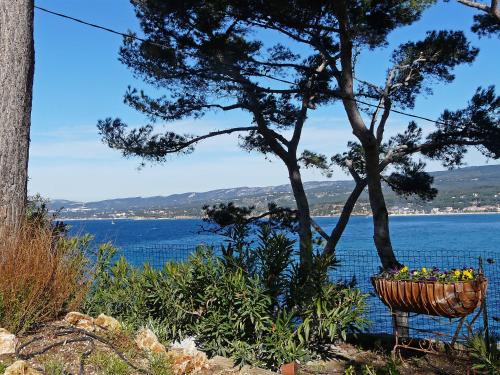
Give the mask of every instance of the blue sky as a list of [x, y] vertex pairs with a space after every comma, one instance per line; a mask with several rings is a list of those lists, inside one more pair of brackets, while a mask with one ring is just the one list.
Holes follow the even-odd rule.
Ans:
[[[200, 145], [194, 154], [172, 158], [165, 164], [138, 169], [139, 159], [123, 159], [120, 154], [101, 143], [96, 128], [96, 120], [111, 116], [121, 118], [131, 125], [139, 125], [145, 123], [145, 118], [122, 103], [122, 97], [128, 85], [143, 87], [117, 59], [121, 37], [37, 11], [35, 15], [35, 38], [36, 60], [29, 172], [29, 189], [31, 194], [39, 193], [47, 197], [85, 201], [119, 197], [160, 195], [241, 186], [262, 186], [288, 183], [286, 170], [278, 160], [267, 160], [257, 153], [247, 153], [238, 148], [235, 135], [212, 139]], [[409, 40], [416, 40], [424, 36], [428, 29], [465, 29], [471, 42], [482, 50], [474, 64], [456, 69], [456, 79], [452, 84], [435, 86], [433, 96], [419, 99], [413, 112], [436, 119], [444, 108], [454, 109], [462, 107], [477, 87], [499, 83], [497, 64], [500, 56], [498, 39], [479, 39], [469, 31], [474, 11], [451, 2], [437, 5], [426, 12], [420, 22], [391, 34], [389, 47], [359, 56], [359, 75], [373, 81], [382, 81], [388, 65], [387, 59], [393, 47]], [[37, 5], [118, 30], [139, 30], [131, 5], [127, 0], [36, 0]], [[331, 155], [344, 150], [348, 140], [354, 140], [340, 106], [314, 111], [310, 116], [302, 142], [303, 147]], [[195, 121], [187, 120], [170, 125], [176, 131], [198, 134], [228, 126], [248, 125], [248, 116], [234, 114], [216, 113]], [[394, 133], [407, 125], [408, 118], [392, 115], [387, 133]], [[471, 152], [466, 160], [468, 165], [481, 165], [487, 162], [478, 152]], [[324, 180], [323, 176], [316, 171], [305, 170], [304, 180]], [[335, 171], [333, 179], [348, 179], [341, 171]], [[428, 163], [429, 170], [443, 169], [438, 163]]]

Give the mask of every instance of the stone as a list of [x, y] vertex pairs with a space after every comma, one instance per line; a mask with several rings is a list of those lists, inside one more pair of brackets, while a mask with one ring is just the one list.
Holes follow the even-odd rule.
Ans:
[[20, 360], [15, 362], [11, 365], [5, 369], [4, 375], [44, 375], [40, 372], [31, 367], [26, 361], [25, 361]]
[[139, 349], [150, 352], [160, 354], [165, 354], [166, 352], [165, 346], [160, 343], [156, 335], [150, 329], [146, 328], [141, 328], [138, 332], [136, 336], [135, 341]]
[[242, 366], [237, 366], [232, 359], [220, 356], [216, 356], [209, 360], [210, 368], [210, 373], [214, 375], [232, 375], [230, 374], [239, 375], [276, 375], [277, 373], [272, 371], [256, 367], [246, 365]]
[[7, 355], [11, 354], [15, 354], [15, 352], [18, 341], [15, 335], [6, 330], [7, 329], [0, 328], [0, 355], [6, 354]]
[[199, 351], [198, 350], [196, 346], [196, 343], [193, 337], [188, 337], [179, 342], [177, 341], [172, 344], [170, 348], [171, 349], [178, 349], [182, 350], [187, 354], [195, 354]]
[[98, 327], [107, 330], [111, 332], [120, 332], [122, 329], [121, 323], [116, 319], [110, 316], [104, 315], [106, 314], [101, 314], [96, 318], [94, 320], [94, 324]]
[[210, 363], [205, 353], [200, 351], [196, 350], [196, 352], [189, 352], [183, 349], [172, 349], [167, 352], [166, 356], [170, 363], [172, 372], [175, 375], [192, 374], [196, 374], [201, 372], [210, 368]]
[[64, 320], [68, 323], [72, 325], [77, 328], [92, 332], [93, 331], [95, 330], [94, 319], [90, 316], [82, 313], [76, 312], [70, 312], [65, 316]]
[[173, 375], [190, 374], [196, 374], [210, 368], [210, 363], [205, 353], [197, 349], [194, 337], [188, 337], [179, 342], [176, 342], [172, 345], [167, 353], [167, 357], [171, 363]]

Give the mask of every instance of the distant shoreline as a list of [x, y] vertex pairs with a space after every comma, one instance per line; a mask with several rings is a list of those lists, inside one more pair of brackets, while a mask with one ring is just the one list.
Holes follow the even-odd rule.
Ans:
[[[115, 218], [111, 217], [103, 218], [57, 218], [58, 221], [103, 221], [111, 221], [134, 220], [138, 221], [153, 220], [200, 220], [204, 217], [192, 217], [185, 217], [173, 218], [161, 217], [157, 218], [147, 217], [125, 217]], [[390, 217], [399, 217], [422, 216], [445, 216], [468, 215], [500, 215], [500, 212], [463, 212], [441, 213], [429, 213], [407, 214], [389, 214]], [[335, 218], [341, 215], [313, 215], [313, 217], [320, 218]], [[353, 214], [352, 216], [361, 217], [371, 217], [372, 215], [357, 214]]]

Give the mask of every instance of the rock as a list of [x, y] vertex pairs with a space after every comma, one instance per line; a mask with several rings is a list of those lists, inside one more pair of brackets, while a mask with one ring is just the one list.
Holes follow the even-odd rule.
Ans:
[[77, 328], [92, 332], [93, 331], [95, 330], [94, 320], [91, 316], [77, 312], [70, 312], [65, 316], [64, 320], [68, 323], [76, 327]]
[[136, 336], [135, 341], [139, 349], [155, 353], [161, 354], [165, 354], [166, 352], [165, 346], [160, 343], [157, 337], [150, 329], [146, 328], [141, 328], [138, 332]]
[[195, 341], [193, 337], [188, 337], [179, 342], [174, 342], [170, 348], [171, 349], [178, 349], [183, 350], [186, 354], [190, 354], [195, 355], [198, 351]]
[[18, 342], [15, 335], [6, 330], [7, 329], [0, 328], [0, 355], [7, 354], [15, 354], [15, 350]]
[[210, 368], [210, 363], [205, 353], [195, 349], [195, 351], [182, 349], [177, 348], [169, 350], [166, 355], [171, 365], [172, 373], [175, 375], [192, 374], [196, 374]]
[[4, 375], [43, 375], [42, 373], [34, 369], [25, 361], [20, 360], [15, 362], [11, 365], [5, 369]]
[[216, 375], [228, 375], [232, 374], [237, 375], [276, 375], [277, 373], [264, 369], [247, 365], [243, 366], [236, 366], [233, 360], [225, 357], [220, 356], [216, 356], [209, 360], [210, 366], [211, 374]]
[[97, 318], [94, 319], [94, 324], [100, 328], [113, 332], [120, 332], [122, 328], [121, 323], [116, 319], [110, 316], [108, 316], [104, 314], [100, 314]]
[[175, 342], [167, 353], [167, 357], [171, 363], [173, 375], [190, 374], [196, 374], [206, 369], [210, 368], [210, 363], [205, 353], [197, 349], [195, 341], [193, 337], [188, 337], [179, 342]]

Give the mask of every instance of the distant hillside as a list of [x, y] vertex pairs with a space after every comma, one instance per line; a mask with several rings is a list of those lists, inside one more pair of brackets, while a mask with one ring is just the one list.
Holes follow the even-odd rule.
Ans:
[[[206, 192], [191, 192], [166, 196], [121, 198], [92, 202], [76, 202], [64, 200], [51, 200], [51, 208], [55, 210], [62, 207], [61, 216], [65, 218], [153, 217], [161, 218], [188, 217], [198, 217], [202, 215], [201, 208], [204, 204], [215, 204], [223, 202], [233, 202], [238, 205], [252, 205], [263, 211], [269, 202], [274, 202], [280, 205], [292, 207], [295, 203], [289, 185], [262, 187], [241, 187], [215, 190]], [[468, 167], [450, 171], [433, 172], [435, 186], [439, 191], [437, 198], [431, 202], [423, 202], [417, 198], [405, 199], [397, 196], [390, 189], [386, 189], [386, 197], [391, 213], [399, 214], [496, 211], [500, 212], [500, 164], [490, 166]], [[311, 208], [314, 215], [337, 215], [354, 185], [353, 181], [313, 181], [305, 183], [305, 188], [310, 200]], [[369, 209], [366, 194], [361, 197], [355, 210], [356, 214], [369, 214]]]

